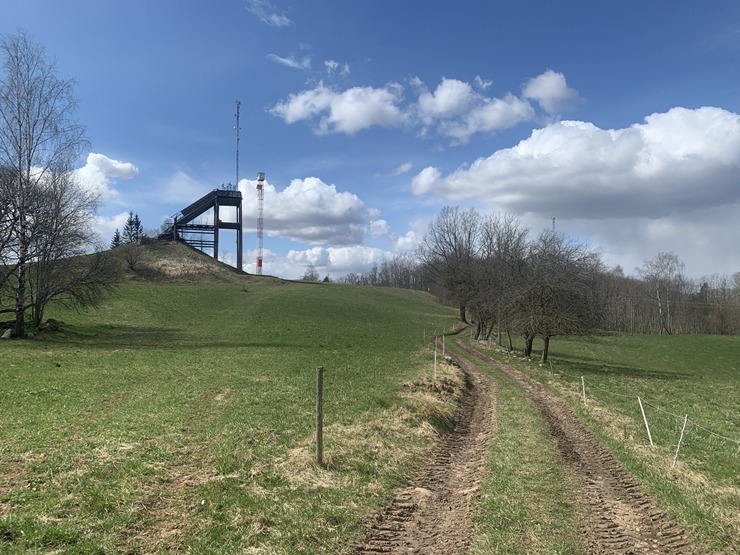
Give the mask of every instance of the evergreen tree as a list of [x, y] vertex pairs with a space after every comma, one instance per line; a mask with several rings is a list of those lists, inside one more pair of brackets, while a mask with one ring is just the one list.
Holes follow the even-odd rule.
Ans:
[[116, 228], [113, 238], [111, 242], [110, 248], [113, 249], [122, 245], [123, 243], [122, 238], [120, 232], [118, 228]]
[[137, 243], [144, 235], [143, 227], [139, 218], [138, 214], [134, 214], [133, 212], [129, 212], [129, 216], [124, 227], [123, 234], [123, 239], [125, 243]]

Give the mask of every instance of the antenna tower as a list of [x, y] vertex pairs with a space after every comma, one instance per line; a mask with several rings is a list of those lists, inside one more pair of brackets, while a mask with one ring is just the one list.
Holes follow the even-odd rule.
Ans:
[[235, 181], [236, 190], [238, 190], [239, 180], [239, 167], [240, 133], [240, 102], [238, 99], [236, 102], [236, 160], [236, 183]]
[[264, 210], [264, 182], [265, 176], [264, 172], [258, 172], [257, 180], [258, 206], [257, 233], [257, 247], [256, 270], [256, 275], [262, 275], [263, 261], [263, 228], [264, 220], [263, 216]]

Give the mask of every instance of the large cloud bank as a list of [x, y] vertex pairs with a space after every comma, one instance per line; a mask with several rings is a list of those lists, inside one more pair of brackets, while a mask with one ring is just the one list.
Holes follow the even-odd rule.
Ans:
[[446, 175], [433, 166], [423, 169], [412, 179], [412, 192], [417, 195], [433, 195], [452, 201], [476, 198], [501, 208], [518, 213], [532, 213], [570, 218], [662, 217], [670, 214], [738, 202], [740, 195], [737, 179], [740, 168], [740, 116], [719, 108], [704, 107], [697, 109], [675, 108], [665, 113], [651, 114], [643, 122], [620, 130], [601, 129], [590, 123], [575, 121], [561, 121], [533, 131], [530, 137], [511, 148], [500, 150]]

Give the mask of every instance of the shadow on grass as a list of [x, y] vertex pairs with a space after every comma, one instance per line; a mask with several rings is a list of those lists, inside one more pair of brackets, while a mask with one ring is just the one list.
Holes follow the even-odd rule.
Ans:
[[45, 332], [39, 338], [43, 343], [69, 347], [73, 346], [89, 349], [169, 349], [189, 348], [195, 349], [259, 347], [266, 348], [306, 348], [307, 344], [291, 343], [278, 339], [273, 342], [250, 342], [248, 338], [239, 337], [225, 332], [223, 337], [206, 336], [180, 328], [115, 325], [65, 325], [60, 332]]
[[667, 380], [678, 380], [690, 377], [688, 373], [673, 371], [673, 372], [657, 370], [653, 370], [641, 367], [631, 366], [605, 365], [596, 360], [572, 355], [562, 356], [555, 354], [552, 358], [556, 358], [559, 362], [567, 367], [566, 372], [570, 374], [576, 374], [580, 376], [592, 375], [602, 377], [617, 377], [650, 379]]

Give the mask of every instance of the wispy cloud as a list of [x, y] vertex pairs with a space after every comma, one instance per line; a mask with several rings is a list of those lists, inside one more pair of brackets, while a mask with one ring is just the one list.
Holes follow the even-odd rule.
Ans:
[[408, 162], [405, 162], [394, 169], [393, 174], [393, 175], [398, 176], [408, 173], [413, 167], [412, 163]]
[[334, 60], [327, 60], [323, 62], [326, 69], [327, 74], [331, 75], [337, 73], [342, 76], [349, 75], [350, 71], [349, 64], [345, 63], [340, 63]]
[[299, 59], [292, 55], [288, 57], [283, 57], [273, 54], [268, 54], [267, 58], [275, 62], [290, 68], [297, 69], [304, 69], [302, 70], [310, 69], [311, 65], [311, 58], [307, 56]]
[[247, 10], [251, 13], [260, 18], [260, 20], [269, 25], [275, 27], [287, 27], [293, 24], [292, 20], [282, 13], [281, 14], [269, 0], [245, 0]]

